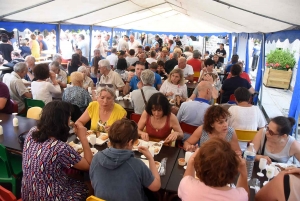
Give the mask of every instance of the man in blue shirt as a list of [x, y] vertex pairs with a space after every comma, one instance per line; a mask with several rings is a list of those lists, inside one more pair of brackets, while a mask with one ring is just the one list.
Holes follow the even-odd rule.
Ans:
[[[198, 85], [197, 87], [198, 91], [198, 97], [194, 99], [194, 101], [183, 102], [177, 114], [177, 118], [179, 122], [183, 122], [190, 125], [195, 126], [201, 126], [203, 123], [206, 110], [210, 107], [209, 102], [211, 100], [213, 87], [211, 83], [207, 81], [201, 81]], [[183, 142], [189, 138], [191, 134], [184, 133]]]
[[159, 90], [162, 84], [162, 80], [161, 82], [162, 79], [160, 75], [156, 73], [158, 66], [159, 65], [155, 62], [154, 62], [150, 64], [149, 69], [150, 70], [154, 72], [155, 78], [154, 87], [158, 90]]
[[253, 48], [252, 56], [253, 58], [252, 63], [251, 67], [252, 65], [252, 69], [253, 71], [255, 70], [257, 66], [258, 60], [260, 53], [260, 47], [259, 47], [257, 42], [256, 42], [254, 47]]
[[129, 92], [139, 88], [138, 85], [138, 84], [140, 81], [140, 77], [143, 70], [145, 70], [145, 65], [143, 63], [137, 62], [136, 61], [135, 71], [135, 75], [133, 74], [129, 74], [125, 85], [123, 89], [123, 93], [124, 95], [129, 93]]

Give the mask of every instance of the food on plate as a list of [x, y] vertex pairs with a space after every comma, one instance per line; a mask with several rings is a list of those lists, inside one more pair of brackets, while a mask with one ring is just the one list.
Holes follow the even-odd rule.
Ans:
[[83, 148], [78, 148], [77, 151], [78, 154], [81, 154], [83, 152]]
[[101, 140], [107, 140], [108, 139], [108, 135], [104, 134], [103, 133], [100, 137]]
[[159, 150], [158, 146], [157, 148], [156, 146], [154, 149], [154, 154], [158, 154]]
[[94, 134], [94, 131], [92, 130], [88, 130], [87, 132], [87, 136], [88, 135]]
[[184, 158], [180, 158], [178, 159], [178, 163], [180, 166], [184, 166], [186, 163]]
[[169, 102], [169, 103], [174, 105], [175, 104], [175, 100], [173, 99], [172, 98]]
[[137, 146], [141, 143], [140, 142], [138, 138], [135, 142], [134, 140], [133, 146]]
[[156, 161], [155, 162], [156, 168], [159, 169], [160, 167], [160, 163]]
[[151, 146], [157, 146], [161, 147], [163, 145], [160, 143], [155, 143]]

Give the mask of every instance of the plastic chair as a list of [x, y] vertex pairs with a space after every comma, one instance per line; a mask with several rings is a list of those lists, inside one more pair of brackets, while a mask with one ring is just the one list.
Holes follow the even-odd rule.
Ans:
[[67, 76], [67, 84], [70, 84], [70, 76]]
[[17, 200], [17, 199], [14, 194], [10, 191], [1, 186], [0, 187], [0, 201], [22, 201], [22, 199], [21, 198]]
[[105, 200], [98, 198], [94, 196], [90, 196], [85, 200], [88, 201], [105, 201]]
[[194, 134], [193, 133], [198, 127], [199, 126], [194, 126], [187, 124], [183, 122], [180, 122], [180, 126], [184, 133], [190, 134]]
[[42, 108], [46, 105], [45, 104], [42, 100], [37, 100], [33, 99], [25, 98], [26, 109], [28, 110], [29, 108], [34, 107], [38, 107]]
[[8, 156], [6, 148], [2, 145], [0, 143], [0, 183], [10, 183], [12, 186], [12, 191], [15, 196], [17, 191], [16, 186], [17, 179], [16, 179], [15, 175], [17, 176], [21, 174], [22, 172], [22, 160], [19, 161], [19, 165], [17, 161], [12, 161], [16, 159], [14, 159], [10, 157], [10, 161], [8, 160]]
[[229, 99], [228, 103], [231, 104], [236, 104], [235, 95], [233, 94], [231, 94], [229, 98]]
[[10, 101], [12, 105], [13, 109], [13, 113], [18, 113], [18, 106], [17, 102], [12, 99], [10, 99]]
[[235, 130], [238, 140], [242, 142], [249, 142], [253, 140], [255, 136], [258, 131], [246, 130]]
[[27, 112], [27, 116], [25, 117], [37, 120], [40, 120], [42, 109], [41, 107], [33, 107], [29, 108]]
[[141, 115], [139, 114], [133, 113], [130, 115], [130, 119], [136, 122], [137, 123], [138, 123], [141, 117]]

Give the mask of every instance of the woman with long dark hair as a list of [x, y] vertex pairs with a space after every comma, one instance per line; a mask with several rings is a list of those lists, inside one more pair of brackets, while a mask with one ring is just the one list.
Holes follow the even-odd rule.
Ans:
[[73, 178], [69, 178], [65, 172], [70, 168], [74, 168], [79, 170], [88, 171], [92, 160], [92, 153], [86, 137], [86, 128], [76, 124], [75, 131], [82, 144], [84, 156], [83, 158], [69, 145], [66, 142], [69, 135], [69, 124], [71, 116], [71, 104], [61, 101], [52, 101], [44, 107], [38, 124], [30, 130], [25, 139], [22, 157], [23, 176], [22, 183], [22, 198], [24, 201], [39, 200], [43, 200], [46, 198], [48, 200], [74, 200], [78, 201], [85, 200], [87, 195], [87, 189], [83, 182]]
[[71, 73], [77, 71], [78, 69], [82, 64], [81, 60], [80, 59], [80, 55], [78, 54], [73, 54], [72, 57], [71, 61], [68, 65], [67, 70], [68, 68], [68, 75], [71, 75]]

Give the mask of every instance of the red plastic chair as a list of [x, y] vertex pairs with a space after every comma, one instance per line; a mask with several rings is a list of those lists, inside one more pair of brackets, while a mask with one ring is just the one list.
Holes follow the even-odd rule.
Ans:
[[[198, 126], [194, 126], [187, 124], [183, 122], [180, 122], [180, 126], [182, 130], [184, 133], [192, 135], [194, 131], [198, 128]], [[180, 148], [183, 148], [183, 145], [181, 140], [177, 140], [176, 142], [176, 146]]]
[[17, 199], [12, 192], [8, 190], [1, 186], [0, 187], [0, 201], [22, 201], [22, 199], [21, 198], [17, 200]]
[[184, 133], [190, 134], [194, 134], [193, 133], [198, 127], [199, 126], [194, 126], [187, 124], [183, 122], [180, 122], [180, 126]]
[[18, 113], [18, 104], [16, 103], [17, 102], [12, 99], [10, 99], [10, 101], [13, 107], [13, 113]]
[[133, 113], [130, 115], [130, 119], [136, 122], [137, 123], [138, 123], [141, 117], [141, 115], [139, 114]]

